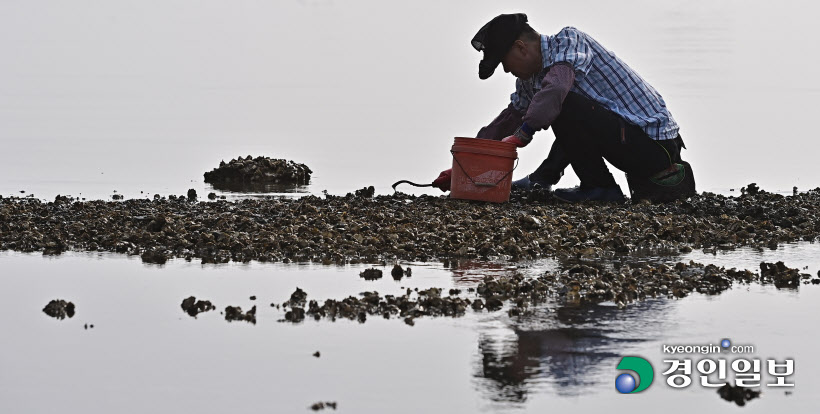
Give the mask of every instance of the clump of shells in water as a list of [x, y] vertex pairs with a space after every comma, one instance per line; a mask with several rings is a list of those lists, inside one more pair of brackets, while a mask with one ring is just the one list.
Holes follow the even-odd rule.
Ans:
[[253, 157], [249, 155], [245, 157], [239, 157], [228, 162], [221, 161], [218, 168], [204, 174], [205, 182], [213, 184], [290, 184], [303, 185], [309, 183], [312, 172], [306, 165], [283, 159], [275, 159], [261, 156]]

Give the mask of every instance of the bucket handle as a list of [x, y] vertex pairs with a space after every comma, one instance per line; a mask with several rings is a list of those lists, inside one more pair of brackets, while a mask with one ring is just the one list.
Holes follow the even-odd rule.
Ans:
[[481, 182], [475, 182], [471, 175], [469, 175], [460, 163], [453, 150], [450, 150], [451, 154], [459, 167], [464, 174], [472, 183], [474, 185], [478, 187], [494, 187], [503, 181], [517, 168], [519, 159], [517, 157], [514, 168], [507, 173], [496, 182], [495, 183], [487, 182], [489, 183]]

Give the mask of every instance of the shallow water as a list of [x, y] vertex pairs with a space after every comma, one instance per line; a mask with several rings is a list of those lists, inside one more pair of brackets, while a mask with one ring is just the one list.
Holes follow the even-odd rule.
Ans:
[[[113, 254], [67, 253], [57, 257], [1, 252], [0, 325], [4, 327], [0, 357], [0, 412], [169, 412], [178, 410], [207, 412], [248, 411], [262, 408], [274, 412], [301, 412], [317, 401], [337, 401], [342, 412], [540, 412], [557, 409], [647, 409], [661, 407], [713, 410], [735, 407], [712, 391], [693, 385], [679, 392], [663, 384], [661, 344], [716, 344], [723, 338], [757, 347], [752, 357], [794, 358], [796, 364], [793, 395], [764, 387], [762, 397], [747, 403], [746, 412], [765, 412], [785, 408], [801, 411], [817, 403], [818, 368], [813, 327], [819, 307], [820, 286], [805, 285], [795, 292], [757, 284], [738, 286], [717, 296], [694, 294], [682, 299], [650, 299], [619, 310], [612, 304], [576, 307], [551, 302], [535, 309], [534, 316], [513, 319], [504, 312], [468, 312], [462, 318], [417, 318], [412, 327], [397, 319], [368, 318], [367, 322], [310, 320], [295, 325], [279, 321], [284, 312], [269, 305], [284, 302], [297, 286], [307, 291], [309, 299], [341, 298], [371, 289], [387, 295], [407, 288], [474, 287], [484, 274], [500, 275], [518, 270], [530, 276], [561, 265], [549, 259], [517, 266], [461, 263], [454, 270], [437, 263], [410, 263], [414, 276], [396, 282], [389, 277], [367, 282], [357, 275], [365, 266], [334, 266], [262, 263], [209, 265], [173, 260], [162, 266], [142, 264], [139, 258]], [[820, 269], [820, 245], [804, 244], [757, 252], [745, 249], [714, 254], [696, 252], [674, 259], [704, 261], [756, 271], [759, 261], [784, 260], [789, 267], [808, 266], [807, 273]], [[612, 388], [618, 362], [623, 355], [641, 355], [656, 367], [655, 384], [640, 395], [620, 395]], [[220, 311], [227, 305], [258, 306], [257, 325], [226, 321], [214, 311], [191, 318], [178, 307], [188, 295], [213, 301]], [[53, 320], [41, 312], [43, 305], [58, 297], [75, 302], [78, 313], [71, 319]]]

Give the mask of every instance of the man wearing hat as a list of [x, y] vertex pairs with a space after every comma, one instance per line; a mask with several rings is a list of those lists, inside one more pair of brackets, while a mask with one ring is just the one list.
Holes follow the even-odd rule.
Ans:
[[[500, 63], [504, 71], [516, 76], [516, 89], [507, 108], [477, 134], [478, 138], [500, 140], [524, 147], [530, 143], [535, 132], [552, 127], [556, 139], [546, 159], [535, 172], [512, 183], [517, 188], [530, 189], [540, 185], [548, 189], [559, 180], [567, 165], [571, 165], [581, 182], [580, 186], [569, 189], [555, 189], [554, 197], [566, 201], [624, 201], [624, 196], [605, 164], [604, 159], [626, 173], [632, 187], [633, 181], [650, 186], [679, 185], [685, 172], [680, 157], [681, 147], [685, 148], [678, 132], [679, 128], [659, 93], [613, 53], [602, 46], [589, 35], [573, 27], [566, 27], [554, 35], [540, 35], [528, 25], [526, 14], [501, 14], [482, 27], [472, 40], [472, 46], [484, 54], [479, 66], [479, 78], [488, 79]], [[433, 184], [444, 191], [449, 190], [450, 170], [443, 172]], [[689, 191], [694, 192], [694, 182], [692, 178]]]

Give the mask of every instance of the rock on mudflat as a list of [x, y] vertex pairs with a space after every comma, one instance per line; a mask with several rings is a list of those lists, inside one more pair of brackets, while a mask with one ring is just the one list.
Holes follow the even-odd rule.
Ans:
[[760, 266], [761, 270], [761, 279], [764, 281], [772, 281], [777, 288], [798, 288], [800, 284], [800, 279], [803, 278], [808, 279], [811, 275], [799, 273], [799, 269], [786, 267], [782, 261], [775, 263], [771, 263], [761, 262]]
[[275, 159], [259, 156], [253, 159], [249, 154], [246, 158], [239, 157], [227, 163], [221, 161], [218, 168], [204, 174], [205, 183], [229, 185], [258, 184], [290, 184], [301, 185], [309, 183], [312, 170], [305, 165], [282, 159]]
[[308, 294], [298, 287], [291, 295], [289, 300], [283, 303], [283, 307], [288, 307], [292, 308], [286, 312], [284, 320], [289, 322], [298, 323], [303, 321], [306, 313], [304, 307]]
[[380, 269], [370, 268], [365, 270], [359, 274], [361, 278], [363, 278], [366, 280], [374, 280], [379, 279], [382, 277], [383, 273]]
[[285, 316], [285, 320], [290, 322], [297, 323], [303, 321], [305, 317], [305, 310], [301, 307], [292, 307], [290, 311], [286, 312]]
[[242, 309], [238, 306], [235, 307], [231, 306], [227, 306], [224, 313], [226, 321], [245, 321], [250, 322], [254, 324], [256, 323], [256, 306], [254, 306], [247, 312], [243, 313]]
[[163, 248], [159, 247], [154, 248], [150, 248], [142, 252], [140, 256], [143, 262], [146, 263], [159, 264], [161, 265], [166, 263], [168, 259], [168, 255]]
[[43, 310], [47, 315], [60, 320], [73, 317], [75, 313], [75, 306], [72, 302], [68, 302], [61, 299], [52, 300], [47, 304]]
[[312, 404], [310, 408], [315, 411], [323, 410], [323, 409], [327, 408], [331, 408], [336, 411], [337, 406], [337, 402], [318, 402], [313, 404]]
[[404, 275], [405, 271], [404, 270], [400, 265], [396, 264], [391, 271], [391, 273], [392, 277], [396, 280], [400, 280]]
[[730, 386], [729, 384], [725, 384], [716, 391], [720, 396], [720, 397], [727, 401], [734, 402], [739, 406], [745, 406], [746, 402], [759, 397], [761, 393], [757, 391], [748, 388], [737, 386]]
[[382, 296], [375, 292], [362, 292], [359, 298], [351, 296], [341, 300], [328, 299], [321, 304], [314, 300], [309, 301], [306, 315], [310, 316], [317, 320], [323, 317], [334, 321], [338, 318], [357, 320], [362, 323], [366, 321], [368, 315], [379, 316], [388, 319], [397, 316], [412, 326], [415, 318], [426, 316], [458, 316], [463, 315], [470, 304], [469, 300], [456, 297], [441, 297], [441, 289], [434, 288], [418, 291], [416, 296], [410, 291], [406, 294], [401, 296], [389, 295]]
[[355, 191], [354, 195], [357, 197], [364, 198], [373, 198], [375, 194], [375, 190], [374, 186], [369, 186]]
[[200, 313], [209, 311], [215, 309], [215, 307], [210, 301], [204, 300], [198, 300], [193, 296], [191, 296], [185, 299], [184, 299], [181, 305], [181, 308], [192, 317], [196, 317]]
[[307, 295], [305, 291], [298, 287], [296, 287], [296, 290], [291, 294], [290, 299], [288, 305], [295, 305], [297, 306], [304, 305], [306, 301]]

